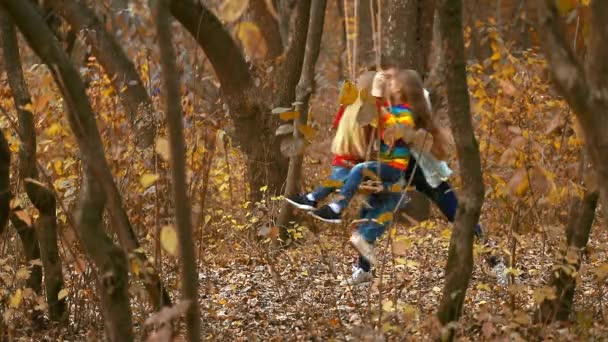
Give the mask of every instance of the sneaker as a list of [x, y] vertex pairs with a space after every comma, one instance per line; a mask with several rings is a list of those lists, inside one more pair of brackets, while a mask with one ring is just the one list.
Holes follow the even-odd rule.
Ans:
[[312, 201], [307, 198], [306, 194], [295, 194], [285, 198], [286, 201], [294, 206], [299, 209], [306, 210], [312, 210], [316, 209], [317, 202], [316, 201]]
[[341, 218], [341, 214], [337, 213], [336, 214], [332, 208], [328, 205], [324, 205], [318, 209], [311, 212], [310, 213], [312, 216], [325, 222], [333, 223], [338, 224], [342, 222]]
[[350, 239], [351, 245], [364, 257], [369, 261], [371, 265], [375, 264], [375, 250], [374, 245], [367, 242], [358, 232], [354, 232]]
[[350, 278], [346, 279], [340, 283], [340, 285], [345, 286], [353, 286], [371, 282], [373, 278], [372, 272], [366, 272], [361, 268], [357, 266], [353, 266], [353, 272]]

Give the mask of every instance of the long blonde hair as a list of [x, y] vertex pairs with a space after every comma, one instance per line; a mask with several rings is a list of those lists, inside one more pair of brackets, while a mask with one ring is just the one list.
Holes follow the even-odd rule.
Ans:
[[359, 122], [357, 118], [360, 110], [362, 106], [366, 105], [365, 101], [368, 101], [366, 94], [368, 94], [372, 84], [375, 73], [373, 70], [360, 75], [357, 82], [357, 87], [359, 90], [359, 96], [353, 104], [347, 106], [340, 121], [336, 134], [332, 142], [331, 151], [334, 155], [348, 156], [359, 159], [365, 159], [368, 146], [369, 137], [364, 127]]

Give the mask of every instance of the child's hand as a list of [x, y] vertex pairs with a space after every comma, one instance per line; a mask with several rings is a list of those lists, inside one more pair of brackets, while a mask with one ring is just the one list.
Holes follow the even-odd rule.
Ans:
[[401, 139], [403, 137], [403, 133], [402, 128], [397, 125], [390, 125], [390, 126], [384, 128], [383, 137], [384, 143], [388, 145], [389, 146], [393, 146], [397, 140]]
[[372, 89], [371, 94], [375, 97], [380, 98], [384, 97], [385, 90], [386, 84], [386, 76], [384, 72], [380, 71], [375, 74], [372, 85]]

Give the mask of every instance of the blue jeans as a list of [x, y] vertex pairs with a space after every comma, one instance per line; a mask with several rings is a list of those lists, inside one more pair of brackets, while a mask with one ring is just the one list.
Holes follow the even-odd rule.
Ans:
[[[376, 219], [382, 214], [386, 212], [393, 212], [401, 197], [402, 193], [386, 192], [369, 194], [366, 200], [370, 207], [365, 207], [360, 210], [360, 219], [368, 219], [369, 221], [360, 223], [357, 228], [358, 233], [368, 242], [373, 244], [386, 230], [390, 224], [390, 220], [381, 224], [377, 222], [372, 221], [372, 219]], [[358, 258], [359, 267], [363, 269], [365, 272], [369, 272], [371, 268], [371, 263], [363, 256], [361, 254]]]
[[[437, 206], [450, 223], [455, 221], [458, 204], [457, 198], [449, 183], [443, 182], [435, 188], [431, 187], [426, 180], [422, 171], [418, 166], [414, 172], [415, 160], [412, 158], [405, 173], [405, 180], [408, 181], [414, 171], [412, 183], [416, 190], [424, 195], [437, 205]], [[483, 238], [483, 232], [481, 227], [478, 223], [475, 229], [475, 233], [478, 238]]]
[[[327, 178], [330, 180], [343, 181], [347, 178], [350, 171], [350, 168], [343, 167], [339, 166], [332, 166], [332, 170], [330, 176]], [[319, 201], [325, 198], [337, 189], [334, 187], [329, 187], [319, 186], [311, 193], [315, 200], [315, 201]]]
[[403, 171], [384, 163], [379, 163], [376, 161], [367, 161], [369, 162], [359, 163], [351, 169], [347, 179], [343, 186], [342, 186], [340, 194], [343, 198], [336, 203], [343, 209], [348, 206], [348, 204], [357, 192], [359, 187], [365, 176], [363, 171], [366, 169], [376, 174], [381, 181], [385, 184], [397, 183], [401, 177]]

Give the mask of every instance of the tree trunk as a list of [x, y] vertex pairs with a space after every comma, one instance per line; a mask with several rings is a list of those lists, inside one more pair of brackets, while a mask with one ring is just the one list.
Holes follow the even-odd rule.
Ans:
[[243, 150], [248, 156], [247, 166], [252, 200], [256, 201], [264, 197], [260, 187], [267, 185], [269, 194], [280, 194], [288, 169], [288, 159], [280, 154], [280, 140], [274, 134], [279, 121], [276, 117], [269, 114], [272, 108], [291, 105], [295, 97], [295, 88], [300, 77], [305, 48], [311, 0], [300, 1], [296, 2], [296, 14], [294, 34], [285, 53], [285, 57], [277, 67], [276, 77], [270, 87], [262, 88], [255, 86], [251, 72], [240, 51], [230, 35], [215, 15], [201, 3], [193, 0], [171, 1], [171, 13], [191, 34], [196, 39], [210, 61], [221, 84], [223, 98], [229, 106], [231, 117], [235, 125], [237, 138]]
[[186, 316], [188, 338], [190, 342], [200, 341], [200, 315], [198, 304], [198, 281], [197, 266], [192, 232], [191, 207], [187, 192], [185, 156], [186, 152], [183, 128], [183, 118], [179, 82], [175, 60], [175, 55], [172, 43], [172, 35], [169, 17], [169, 0], [158, 0], [155, 15], [160, 50], [164, 93], [166, 106], [165, 111], [169, 135], [175, 214], [180, 251], [180, 261], [182, 277], [181, 282], [183, 299], [190, 301]]
[[599, 192], [591, 190], [586, 192], [583, 199], [575, 199], [570, 212], [570, 219], [566, 228], [567, 242], [567, 248], [564, 255], [558, 262], [558, 266], [564, 266], [568, 271], [561, 267], [554, 267], [551, 279], [551, 285], [555, 288], [556, 298], [552, 300], [545, 300], [540, 307], [540, 318], [543, 323], [550, 322], [554, 320], [566, 321], [572, 311], [574, 297], [576, 286], [576, 277], [573, 272], [578, 272], [581, 266], [582, 253], [587, 245], [591, 231], [599, 196]]
[[127, 117], [132, 127], [136, 132], [138, 144], [143, 147], [148, 147], [153, 144], [156, 133], [156, 121], [152, 102], [138, 74], [136, 69], [114, 37], [107, 31], [91, 9], [87, 8], [86, 4], [73, 0], [48, 0], [49, 5], [62, 15], [75, 31], [84, 33], [87, 41], [91, 45], [93, 55], [99, 60], [119, 97], [127, 113]]
[[[36, 259], [40, 259], [40, 250], [38, 246], [38, 242], [36, 236], [35, 228], [30, 225], [14, 213], [24, 209], [19, 206], [14, 208], [10, 215], [10, 220], [17, 232], [21, 240], [27, 264]], [[42, 268], [38, 265], [32, 265], [31, 268], [30, 276], [27, 281], [27, 286], [33, 290], [38, 294], [41, 294], [42, 286]]]
[[[376, 55], [374, 47], [374, 42], [371, 7], [373, 1], [374, 6], [374, 13], [377, 13], [377, 9], [376, 0], [360, 0], [357, 8], [358, 28], [358, 34], [356, 38], [357, 44], [357, 61], [360, 66], [365, 67], [372, 65], [375, 65], [375, 59]], [[341, 2], [343, 0], [337, 0]]]
[[[301, 134], [297, 128], [300, 125], [307, 125], [308, 118], [309, 102], [311, 95], [315, 89], [315, 67], [319, 55], [322, 38], [327, 0], [313, 0], [312, 4], [306, 44], [306, 51], [303, 64], [302, 73], [296, 89], [296, 101], [302, 103], [296, 106], [296, 108], [300, 115], [294, 131], [294, 138], [301, 138]], [[298, 187], [301, 181], [301, 172], [303, 159], [303, 155], [299, 155], [290, 159], [286, 182], [285, 196], [291, 195], [299, 191]], [[285, 200], [281, 206], [280, 214], [277, 223], [278, 227], [286, 227], [292, 216], [291, 206]], [[282, 230], [284, 237], [286, 237], [286, 230]]]
[[585, 148], [590, 157], [597, 176], [597, 182], [605, 216], [608, 217], [608, 165], [605, 161], [605, 157], [608, 153], [608, 99], [608, 80], [604, 77], [608, 71], [608, 47], [605, 43], [608, 39], [608, 30], [606, 30], [605, 20], [608, 16], [608, 1], [594, 0], [590, 2], [590, 15], [589, 42], [586, 73], [576, 58], [571, 46], [564, 38], [564, 29], [554, 1], [546, 0], [538, 2], [539, 6], [538, 16], [541, 41], [549, 62], [550, 69], [556, 86], [572, 108], [582, 128], [585, 138]]
[[[139, 248], [139, 244], [122, 204], [122, 199], [115, 184], [104, 154], [103, 145], [97, 126], [94, 114], [85, 91], [85, 86], [66, 54], [61, 48], [46, 25], [42, 24], [42, 19], [30, 3], [17, 0], [3, 0], [2, 2], [32, 48], [40, 57], [49, 68], [62, 94], [66, 104], [68, 120], [83, 156], [84, 163], [94, 175], [93, 181], [98, 181], [109, 201], [109, 207], [114, 227], [123, 248], [130, 253]], [[153, 304], [157, 308], [161, 305], [170, 305], [170, 300], [159, 279], [155, 272], [150, 272], [142, 279]], [[133, 255], [143, 264], [148, 260], [143, 253], [138, 252]]]
[[77, 209], [75, 215], [75, 221], [81, 243], [85, 252], [89, 255], [96, 266], [98, 275], [97, 284], [100, 297], [107, 341], [133, 341], [131, 309], [129, 300], [127, 260], [123, 251], [117, 246], [112, 241], [105, 233], [103, 225], [103, 219], [104, 205], [106, 201], [105, 195], [88, 167], [84, 165], [84, 177]]
[[413, 69], [422, 74], [422, 67], [419, 57], [422, 51], [418, 49], [418, 35], [419, 17], [418, 12], [419, 4], [419, 0], [391, 0], [382, 2], [382, 11], [379, 19], [382, 23], [381, 29], [382, 41], [381, 49], [392, 62], [396, 63], [398, 67], [405, 69]]
[[[38, 176], [36, 157], [36, 136], [33, 113], [26, 109], [31, 103], [31, 98], [24, 79], [16, 33], [13, 21], [5, 11], [0, 9], [0, 15], [3, 56], [5, 61], [8, 81], [12, 92], [19, 123], [19, 133], [22, 143], [19, 148], [19, 175], [28, 196], [40, 214], [35, 224], [37, 241], [27, 238], [27, 243], [39, 244], [39, 246], [27, 246], [25, 249], [40, 254], [44, 268], [46, 293], [50, 319], [57, 322], [67, 319], [65, 299], [58, 300], [58, 295], [64, 286], [62, 264], [59, 255], [56, 216], [56, 200], [53, 192], [49, 189], [29, 180], [37, 180]], [[22, 240], [25, 246], [26, 240]], [[26, 236], [19, 234], [22, 238]]]
[[[474, 133], [471, 119], [464, 52], [464, 42], [462, 20], [462, 0], [439, 0], [439, 6], [441, 34], [446, 60], [446, 77], [448, 104], [448, 112], [456, 146], [461, 173], [462, 187], [459, 198], [459, 204], [449, 249], [448, 259], [445, 272], [446, 276], [442, 299], [438, 311], [438, 318], [443, 325], [457, 321], [460, 316], [473, 266], [473, 246], [474, 230], [479, 218], [484, 195], [484, 189], [478, 145]], [[454, 330], [449, 328], [449, 339], [453, 338]]]
[[[5, 137], [4, 133], [0, 132], [0, 234], [3, 233], [7, 225], [9, 219], [11, 194], [10, 187], [10, 170], [11, 154], [8, 142]], [[1, 6], [0, 11], [2, 11]]]
[[273, 17], [266, 4], [266, 0], [250, 0], [250, 15], [255, 23], [258, 25], [265, 40], [268, 50], [267, 59], [271, 60], [279, 56], [283, 53], [283, 44], [280, 32], [278, 20]]

